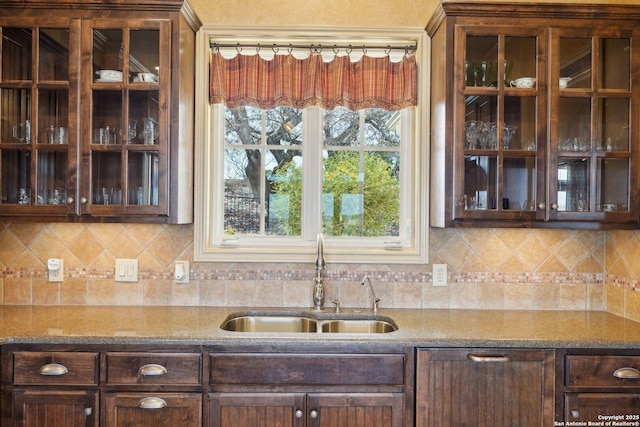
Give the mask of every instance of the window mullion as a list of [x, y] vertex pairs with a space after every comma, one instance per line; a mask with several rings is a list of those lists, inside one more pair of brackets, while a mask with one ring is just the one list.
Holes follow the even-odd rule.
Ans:
[[304, 110], [303, 115], [303, 139], [302, 150], [303, 156], [302, 229], [301, 233], [304, 240], [315, 240], [318, 233], [322, 232], [322, 173], [323, 141], [322, 136], [323, 120], [323, 109], [316, 107], [309, 107]]

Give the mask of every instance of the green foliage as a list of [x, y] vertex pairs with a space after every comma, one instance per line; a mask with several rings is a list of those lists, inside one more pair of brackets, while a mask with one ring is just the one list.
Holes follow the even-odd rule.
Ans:
[[[361, 158], [359, 152], [347, 151], [337, 151], [324, 160], [323, 187], [324, 200], [323, 207], [323, 232], [328, 235], [341, 236], [359, 236], [370, 237], [391, 235], [398, 226], [400, 185], [392, 167], [384, 158], [382, 153], [368, 152]], [[283, 225], [286, 235], [300, 235], [301, 231], [302, 172], [301, 167], [289, 162], [276, 172], [272, 189], [274, 194], [287, 195], [290, 203], [287, 207], [288, 211], [288, 221]], [[359, 204], [360, 199], [363, 206], [346, 206], [347, 202]], [[364, 182], [360, 177], [363, 170]], [[350, 201], [349, 195], [355, 195]], [[361, 199], [357, 195], [364, 195]], [[363, 212], [363, 214], [349, 214]]]

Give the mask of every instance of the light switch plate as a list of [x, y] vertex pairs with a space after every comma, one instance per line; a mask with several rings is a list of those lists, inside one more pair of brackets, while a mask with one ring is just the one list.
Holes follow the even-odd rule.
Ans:
[[48, 266], [48, 276], [49, 282], [62, 282], [64, 276], [63, 259], [51, 258], [53, 259], [48, 259], [47, 268]]
[[115, 280], [117, 282], [138, 282], [138, 259], [116, 259]]

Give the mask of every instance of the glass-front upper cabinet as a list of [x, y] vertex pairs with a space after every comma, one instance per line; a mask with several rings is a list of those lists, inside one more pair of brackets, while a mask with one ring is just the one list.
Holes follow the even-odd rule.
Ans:
[[83, 69], [83, 83], [87, 97], [82, 103], [91, 111], [90, 120], [85, 120], [82, 132], [82, 144], [87, 155], [80, 192], [83, 202], [82, 212], [94, 215], [143, 214], [161, 215], [167, 213], [169, 119], [167, 112], [167, 89], [170, 79], [170, 66], [169, 55], [160, 55], [161, 47], [168, 50], [169, 22], [101, 20], [93, 22], [84, 29], [83, 40], [88, 41], [83, 48], [83, 57], [90, 66]]
[[632, 113], [632, 31], [616, 30], [595, 34], [591, 31], [557, 31], [552, 35], [552, 49], [558, 54], [551, 69], [551, 99], [550, 116], [556, 118], [550, 134], [552, 150], [550, 158], [549, 188], [550, 218], [561, 220], [583, 220], [588, 219], [621, 222], [637, 221], [638, 212], [638, 197], [632, 197], [634, 189], [638, 189], [637, 169], [636, 165], [638, 154], [637, 120]]
[[485, 219], [514, 218], [534, 220], [538, 214], [537, 205], [544, 199], [545, 117], [544, 99], [546, 83], [544, 53], [546, 39], [543, 31], [529, 28], [525, 30], [483, 27], [457, 27], [456, 39], [459, 44], [455, 51], [463, 53], [454, 60], [463, 77], [457, 81], [456, 125], [454, 131], [455, 217], [465, 219]]
[[0, 210], [3, 214], [26, 215], [66, 215], [74, 212], [76, 146], [72, 144], [77, 135], [78, 118], [72, 107], [77, 91], [73, 88], [77, 81], [77, 72], [70, 68], [78, 58], [80, 20], [67, 21], [63, 24], [58, 20], [47, 23], [45, 19], [38, 22], [39, 27], [25, 19], [21, 26], [1, 24], [2, 42], [2, 70], [0, 84], [0, 106], [2, 119], [0, 125]]

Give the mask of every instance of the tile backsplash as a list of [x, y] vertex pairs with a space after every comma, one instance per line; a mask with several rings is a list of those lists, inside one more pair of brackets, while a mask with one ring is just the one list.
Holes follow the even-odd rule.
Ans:
[[[234, 306], [310, 306], [314, 268], [312, 259], [308, 264], [272, 263], [193, 263], [193, 227], [188, 225], [124, 224], [0, 223], [0, 259], [1, 297], [4, 304], [65, 305], [181, 305]], [[408, 308], [445, 308], [586, 310], [606, 310], [640, 321], [640, 261], [640, 232], [519, 229], [430, 229], [430, 258], [432, 263], [442, 263], [448, 266], [448, 287], [431, 286], [431, 265], [403, 265], [329, 264], [325, 273], [328, 306], [333, 299], [339, 299], [344, 307], [368, 306], [371, 297], [360, 283], [365, 274], [371, 277], [381, 307]], [[139, 263], [139, 281], [135, 283], [114, 282], [115, 262], [119, 258], [137, 258]], [[46, 262], [48, 258], [64, 258], [64, 282], [51, 284], [47, 279]], [[175, 260], [191, 261], [190, 284], [175, 284], [172, 279]]]

